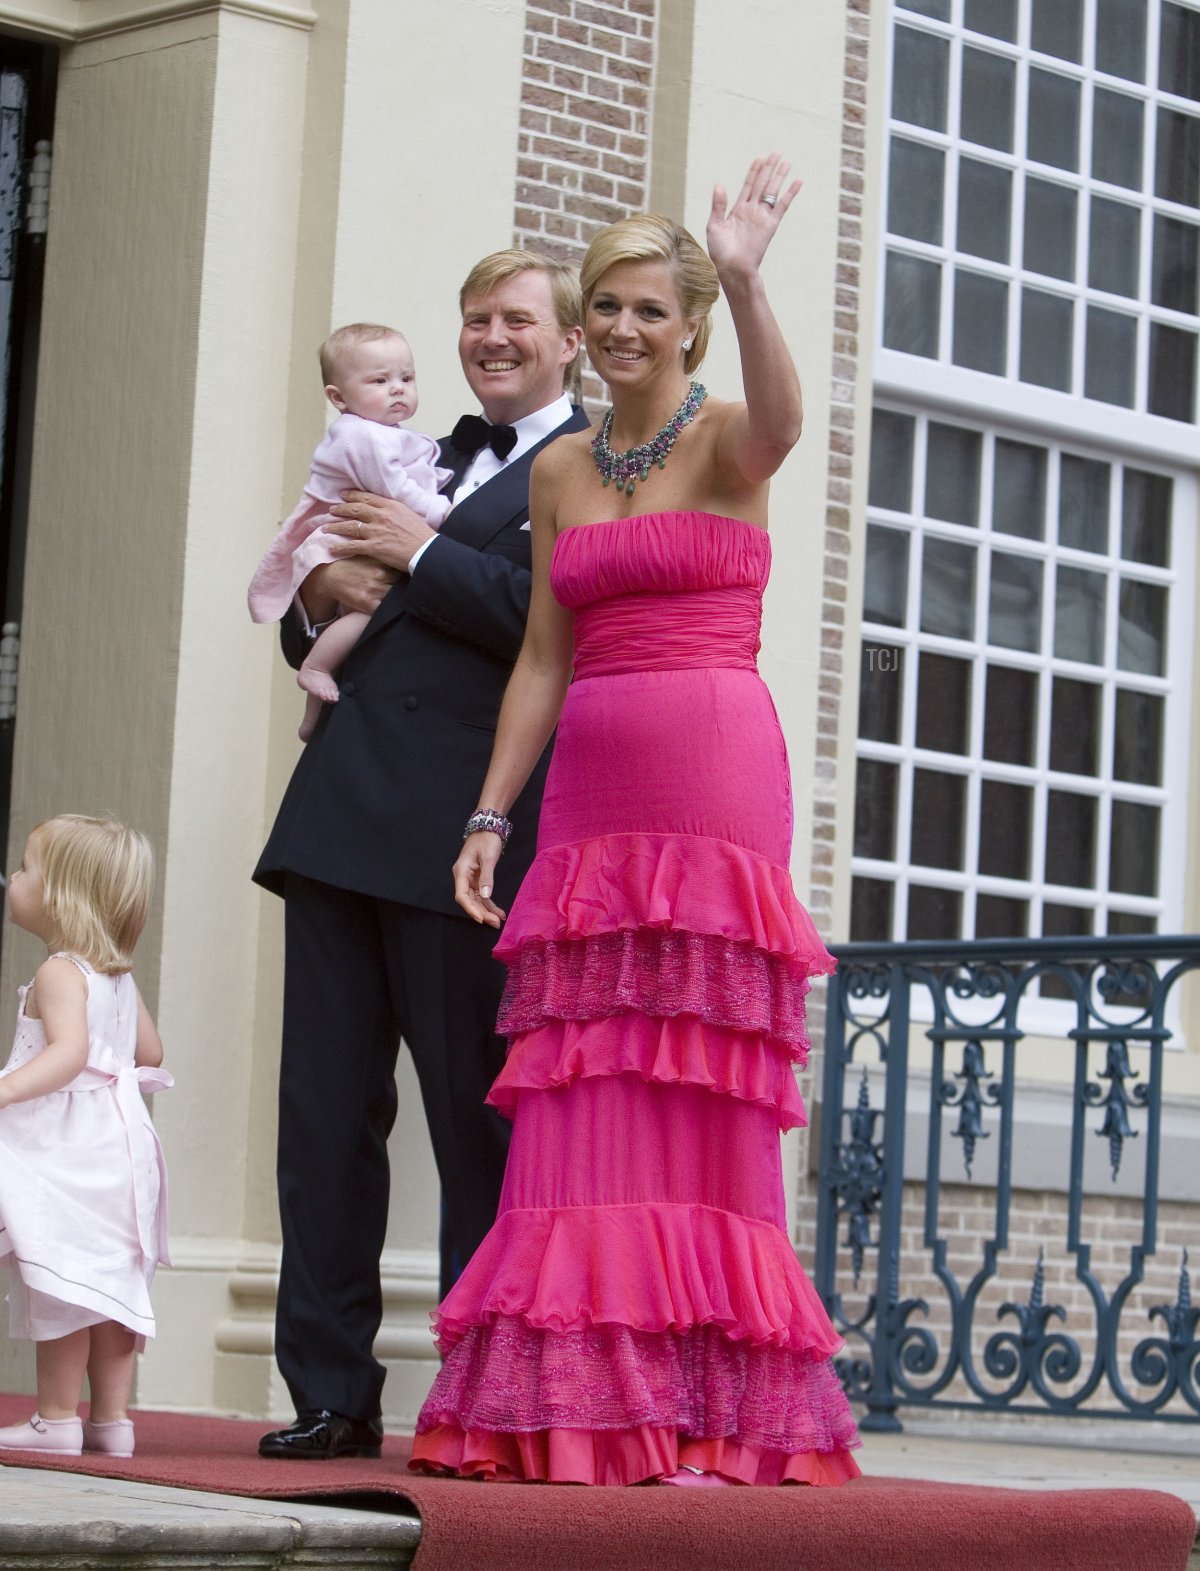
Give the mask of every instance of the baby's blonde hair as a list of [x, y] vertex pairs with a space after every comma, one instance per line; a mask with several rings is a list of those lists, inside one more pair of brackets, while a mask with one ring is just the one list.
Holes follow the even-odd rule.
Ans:
[[347, 351], [365, 343], [391, 337], [404, 338], [404, 334], [392, 327], [381, 324], [360, 322], [346, 325], [332, 332], [320, 346], [319, 359], [323, 382], [327, 385], [336, 385], [341, 359]]
[[154, 855], [147, 837], [113, 818], [63, 814], [42, 821], [33, 830], [44, 890], [44, 909], [55, 931], [56, 945], [80, 956], [102, 973], [115, 974], [130, 970], [133, 951], [146, 922], [154, 887]]

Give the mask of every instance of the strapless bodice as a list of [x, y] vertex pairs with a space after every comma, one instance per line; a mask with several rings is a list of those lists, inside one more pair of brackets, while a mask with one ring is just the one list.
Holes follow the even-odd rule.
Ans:
[[762, 595], [769, 575], [770, 545], [766, 531], [746, 522], [703, 512], [667, 512], [599, 522], [566, 530], [556, 539], [550, 573], [552, 590], [560, 603], [574, 612], [575, 678], [617, 674], [634, 670], [664, 670], [712, 666], [754, 668], [760, 637]]

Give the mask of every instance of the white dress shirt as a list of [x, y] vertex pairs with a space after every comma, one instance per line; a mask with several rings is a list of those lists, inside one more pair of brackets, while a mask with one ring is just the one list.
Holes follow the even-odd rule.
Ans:
[[[503, 460], [486, 444], [475, 454], [452, 494], [452, 509], [481, 486], [541, 441], [570, 418], [572, 408], [569, 396], [565, 393], [551, 404], [512, 423], [518, 439], [509, 453]], [[414, 573], [420, 559], [439, 537], [435, 534], [418, 548], [410, 559], [408, 571]]]

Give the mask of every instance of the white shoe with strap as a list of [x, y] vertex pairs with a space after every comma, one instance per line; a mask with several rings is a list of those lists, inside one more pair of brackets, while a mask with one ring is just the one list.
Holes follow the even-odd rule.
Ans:
[[36, 1411], [27, 1422], [0, 1428], [0, 1450], [40, 1452], [44, 1454], [81, 1455], [83, 1447], [83, 1427], [80, 1419], [76, 1417], [60, 1420], [43, 1419]]

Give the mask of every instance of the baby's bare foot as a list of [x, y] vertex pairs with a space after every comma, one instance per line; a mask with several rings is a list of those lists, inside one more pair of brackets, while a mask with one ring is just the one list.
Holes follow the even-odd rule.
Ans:
[[302, 688], [322, 702], [327, 703], [336, 703], [339, 695], [338, 684], [332, 675], [326, 671], [302, 665], [297, 672], [297, 681]]

